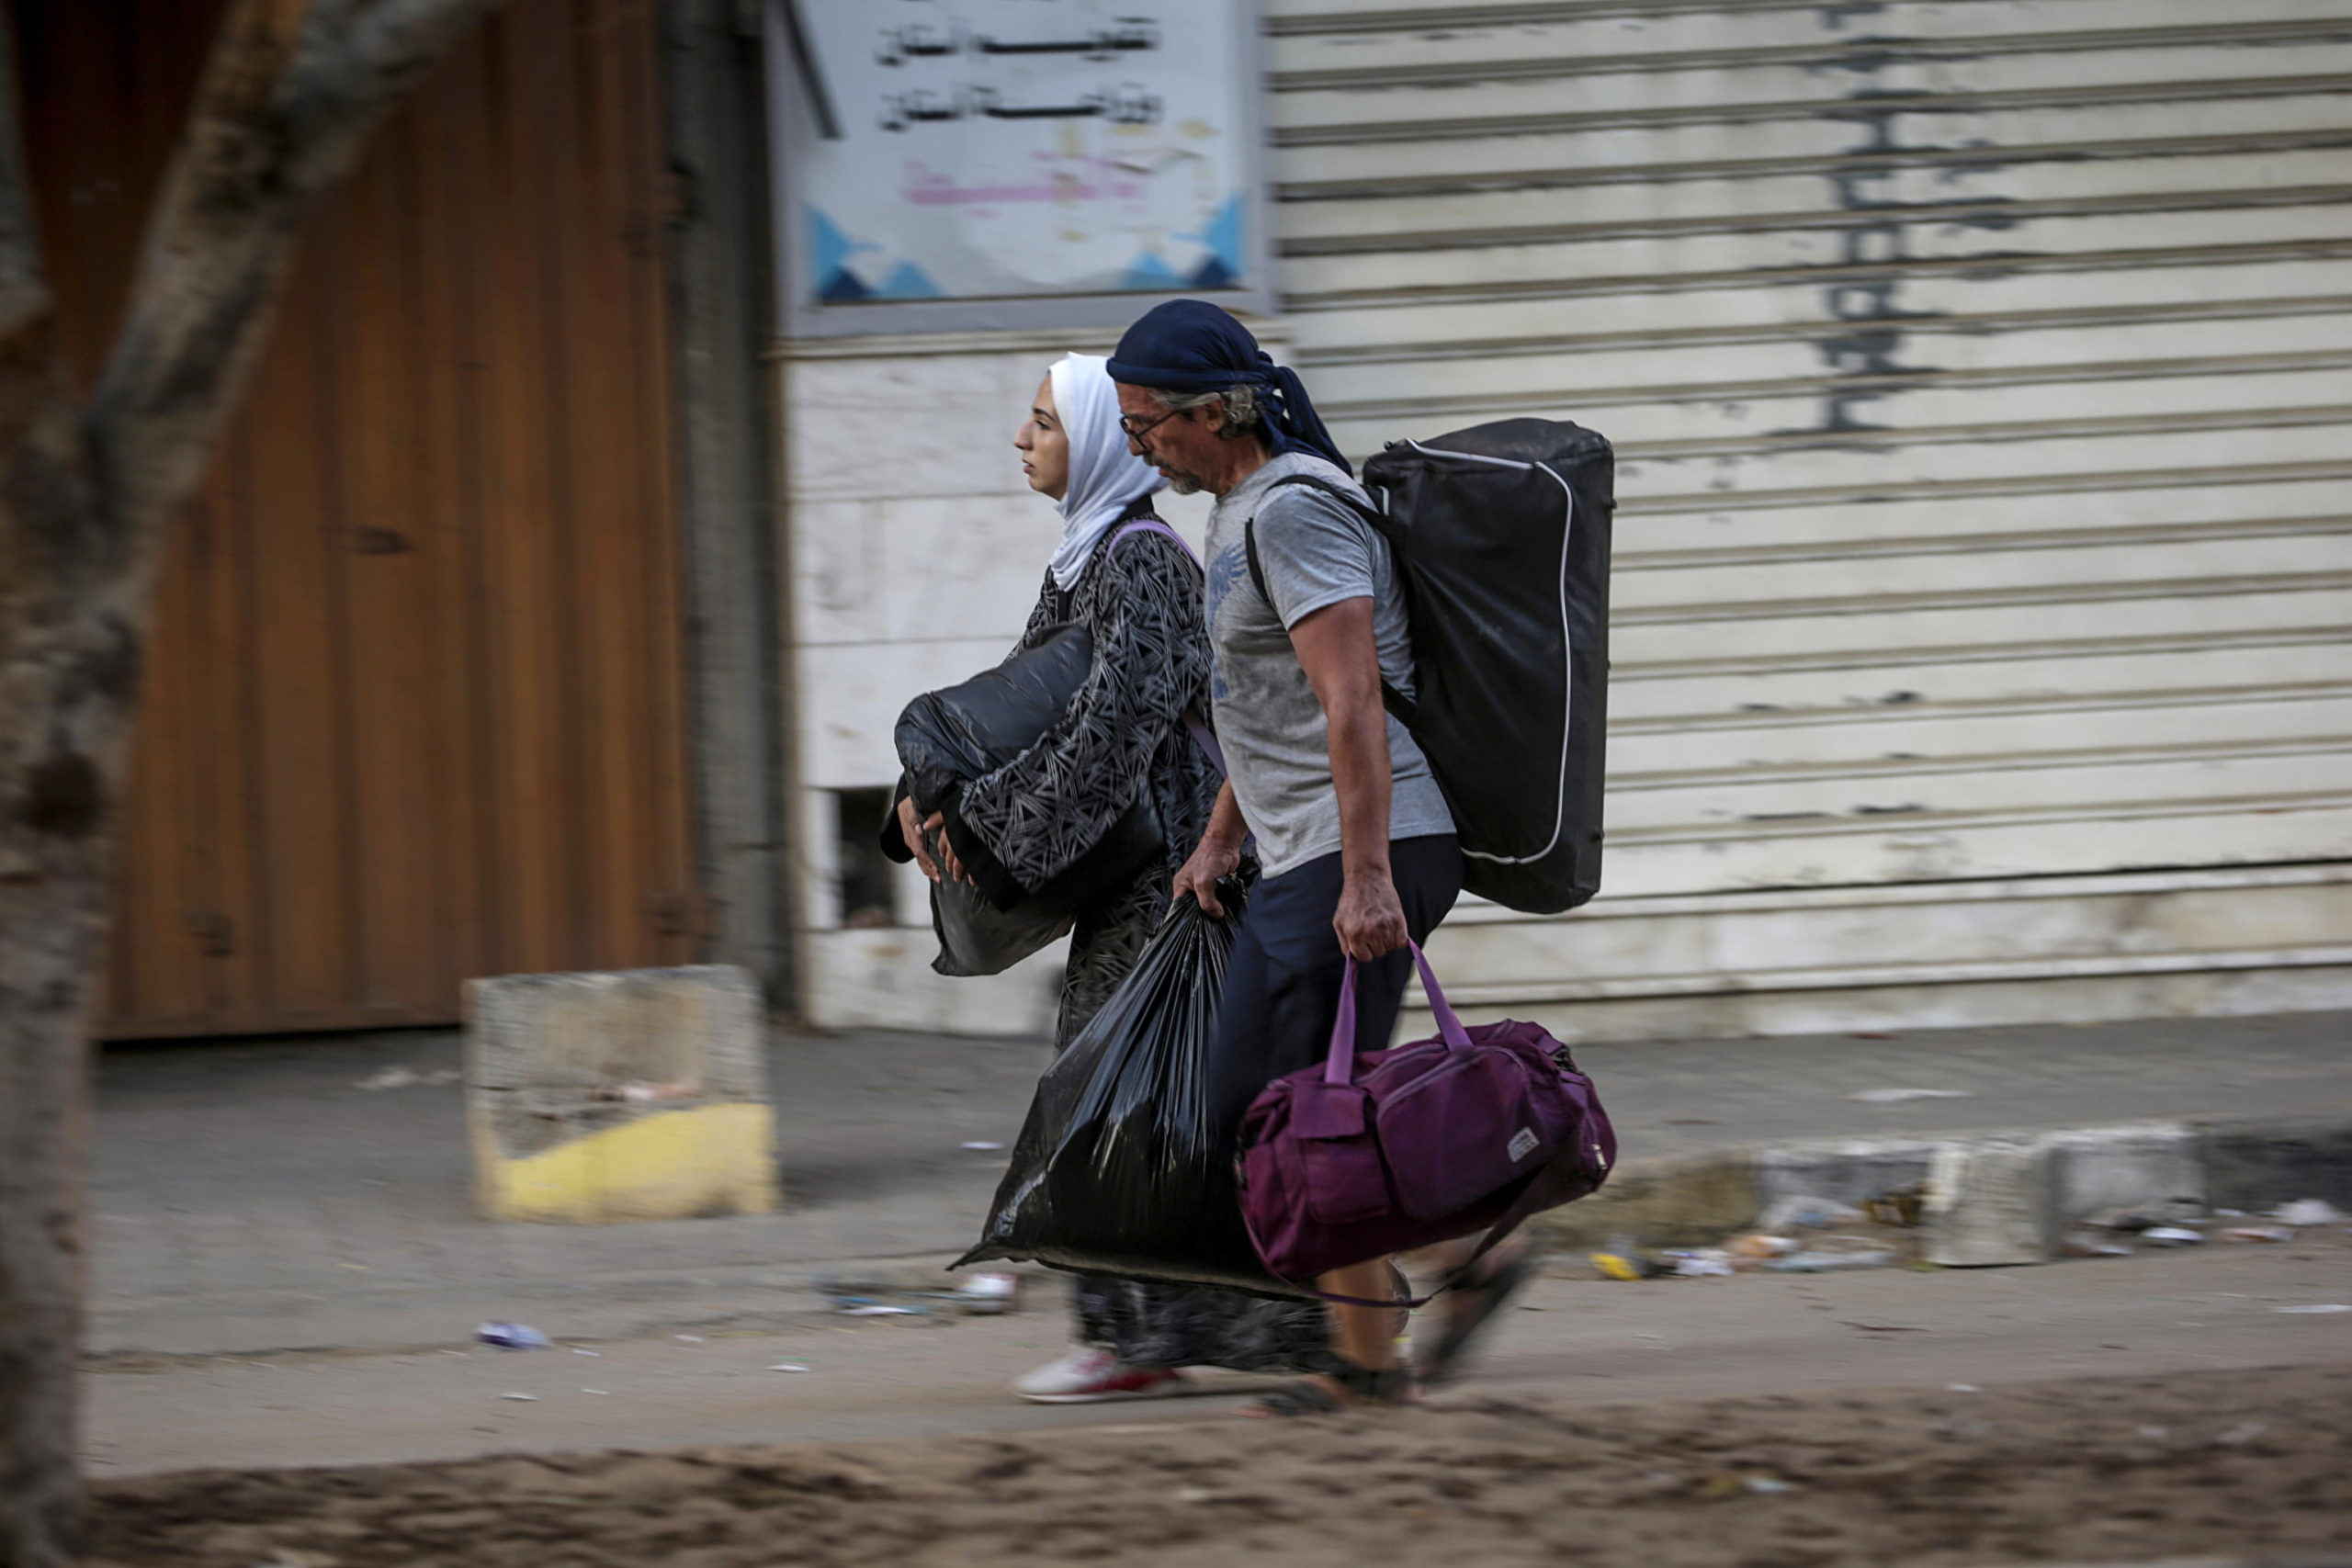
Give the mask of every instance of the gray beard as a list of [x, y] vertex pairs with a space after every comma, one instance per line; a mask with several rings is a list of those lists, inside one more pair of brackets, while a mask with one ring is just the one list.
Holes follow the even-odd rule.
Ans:
[[1168, 477], [1169, 489], [1178, 495], [1191, 495], [1201, 492], [1202, 487], [1197, 479], [1189, 475], [1170, 473]]

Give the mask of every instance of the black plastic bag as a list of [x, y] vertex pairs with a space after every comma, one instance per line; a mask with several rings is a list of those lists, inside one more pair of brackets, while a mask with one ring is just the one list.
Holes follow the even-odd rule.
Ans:
[[[1075, 624], [1056, 628], [1033, 645], [964, 683], [919, 696], [902, 712], [893, 737], [906, 772], [907, 792], [922, 814], [953, 808], [962, 786], [1011, 762], [1033, 746], [1061, 718], [1089, 677], [1094, 646], [1086, 626]], [[935, 883], [931, 892], [933, 924], [942, 948], [932, 967], [944, 976], [978, 976], [1000, 973], [1069, 931], [1078, 913], [1115, 893], [1164, 843], [1163, 830], [1149, 797], [1144, 794], [1069, 867], [1040, 887], [1023, 887], [1001, 867], [967, 861], [978, 883]], [[888, 853], [899, 835], [895, 818], [883, 826], [883, 844]]]
[[1121, 987], [1044, 1075], [993, 1204], [985, 1237], [955, 1266], [998, 1258], [1033, 1260], [1080, 1272], [1223, 1287], [1267, 1296], [1303, 1297], [1305, 1292], [1265, 1271], [1242, 1224], [1234, 1168], [1232, 1130], [1212, 1124], [1207, 1068], [1226, 971], [1245, 897], [1239, 882], [1230, 879], [1219, 888], [1227, 917], [1205, 916], [1189, 894], [1177, 901]]
[[1083, 625], [1073, 624], [1051, 629], [1033, 646], [1016, 651], [998, 665], [958, 684], [916, 697], [901, 713], [894, 735], [912, 798], [926, 814], [952, 799], [962, 785], [1006, 764], [1032, 746], [1062, 716], [1091, 671], [1092, 637]]
[[[1009, 910], [1000, 910], [975, 885], [942, 879], [930, 886], [932, 921], [939, 947], [931, 967], [941, 976], [961, 977], [994, 975], [1038, 952], [1072, 930], [1076, 912], [1040, 899], [1024, 900]], [[936, 862], [940, 848], [938, 832], [926, 835], [927, 847]]]

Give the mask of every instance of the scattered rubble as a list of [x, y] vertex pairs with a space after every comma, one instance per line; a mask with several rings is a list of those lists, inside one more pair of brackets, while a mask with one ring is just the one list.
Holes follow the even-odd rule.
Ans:
[[1674, 1260], [1672, 1274], [1681, 1278], [1727, 1277], [1738, 1272], [1733, 1254], [1722, 1248], [1671, 1249], [1665, 1255]]
[[2133, 1256], [2135, 1249], [2129, 1245], [2116, 1240], [2106, 1233], [2089, 1229], [2078, 1228], [2068, 1231], [2061, 1239], [2059, 1250], [2062, 1257], [2086, 1258], [2124, 1257]]
[[1712, 1247], [1646, 1251], [1627, 1236], [1613, 1237], [1607, 1247], [1589, 1257], [1601, 1277], [1623, 1281], [1660, 1278], [1716, 1278], [1757, 1271], [1810, 1272], [1883, 1268], [1905, 1262], [1916, 1250], [1916, 1236], [1906, 1225], [1886, 1223], [1878, 1214], [1917, 1213], [1915, 1191], [1907, 1204], [1894, 1194], [1878, 1195], [1860, 1207], [1809, 1194], [1779, 1199], [1760, 1216], [1756, 1228]]
[[1867, 1217], [1856, 1207], [1829, 1199], [1800, 1195], [1782, 1198], [1767, 1209], [1758, 1223], [1758, 1231], [1777, 1235], [1796, 1229], [1828, 1229], [1861, 1222]]

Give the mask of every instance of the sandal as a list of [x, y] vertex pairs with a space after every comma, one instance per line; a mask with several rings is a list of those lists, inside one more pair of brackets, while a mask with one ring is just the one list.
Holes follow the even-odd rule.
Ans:
[[[1334, 1353], [1332, 1371], [1285, 1384], [1239, 1410], [1248, 1418], [1286, 1418], [1306, 1416], [1340, 1414], [1363, 1405], [1400, 1406], [1411, 1403], [1418, 1392], [1418, 1382], [1410, 1368], [1401, 1365], [1380, 1369], [1363, 1367]], [[1401, 1269], [1392, 1260], [1387, 1264], [1393, 1298], [1402, 1314], [1409, 1311], [1410, 1282]], [[1326, 1380], [1345, 1391], [1346, 1397], [1334, 1393], [1326, 1384]]]
[[1422, 1385], [1435, 1387], [1457, 1376], [1465, 1352], [1511, 1295], [1534, 1274], [1532, 1248], [1523, 1248], [1503, 1261], [1492, 1265], [1479, 1279], [1456, 1287], [1458, 1304], [1448, 1315], [1443, 1328], [1429, 1349], [1416, 1359], [1415, 1372]]
[[[1411, 1370], [1402, 1366], [1375, 1369], [1343, 1361], [1338, 1371], [1289, 1383], [1272, 1391], [1239, 1412], [1250, 1418], [1278, 1418], [1341, 1414], [1365, 1406], [1397, 1407], [1411, 1404], [1416, 1386]], [[1345, 1397], [1326, 1387], [1323, 1378], [1345, 1390]]]

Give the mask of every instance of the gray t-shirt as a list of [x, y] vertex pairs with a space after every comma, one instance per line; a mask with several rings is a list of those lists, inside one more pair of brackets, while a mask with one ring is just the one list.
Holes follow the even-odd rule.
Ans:
[[[1340, 468], [1319, 457], [1294, 453], [1276, 457], [1217, 501], [1210, 515], [1206, 538], [1206, 610], [1213, 653], [1216, 727], [1238, 799], [1268, 876], [1341, 849], [1341, 829], [1323, 710], [1288, 637], [1289, 628], [1316, 611], [1351, 598], [1370, 596], [1374, 602], [1374, 637], [1383, 677], [1401, 694], [1410, 696], [1412, 660], [1403, 588], [1387, 546], [1364, 519], [1337, 500], [1306, 486], [1272, 487], [1287, 476], [1308, 473], [1364, 496]], [[1401, 722], [1386, 717], [1392, 777], [1391, 840], [1451, 832], [1453, 822], [1426, 760]], [[1272, 604], [1251, 580], [1244, 532], [1254, 515], [1257, 553]]]

